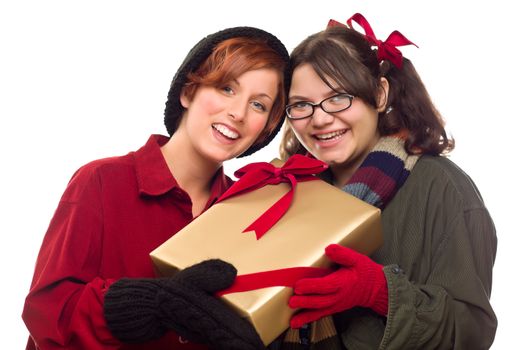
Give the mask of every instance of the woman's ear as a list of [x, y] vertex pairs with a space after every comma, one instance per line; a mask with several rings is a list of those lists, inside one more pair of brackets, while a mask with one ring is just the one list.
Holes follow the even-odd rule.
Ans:
[[181, 91], [180, 97], [179, 97], [181, 105], [186, 109], [188, 109], [189, 106], [191, 101], [190, 102], [190, 98], [187, 96], [187, 92], [185, 87], [183, 87]]
[[388, 98], [389, 88], [389, 84], [388, 80], [384, 77], [380, 77], [380, 86], [378, 90], [377, 101], [377, 108], [378, 112], [383, 112], [386, 110]]

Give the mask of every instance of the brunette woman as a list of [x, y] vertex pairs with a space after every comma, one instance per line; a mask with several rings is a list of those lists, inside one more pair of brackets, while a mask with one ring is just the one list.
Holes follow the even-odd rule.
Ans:
[[289, 303], [291, 307], [301, 309], [291, 320], [292, 329], [283, 340], [283, 348], [295, 348], [296, 343], [311, 344], [311, 349], [488, 349], [493, 342], [497, 321], [489, 300], [497, 242], [495, 228], [478, 190], [469, 176], [444, 155], [453, 150], [454, 142], [446, 134], [443, 121], [413, 65], [395, 46], [413, 44], [399, 32], [394, 32], [384, 42], [377, 39], [368, 23], [361, 14], [356, 14], [347, 21], [349, 25], [356, 23], [363, 27], [364, 34], [342, 24], [332, 21], [327, 29], [304, 40], [291, 54], [292, 80], [287, 109], [288, 126], [282, 145], [283, 158], [296, 153], [308, 154], [325, 162], [330, 166], [324, 179], [346, 192], [382, 209], [384, 245], [369, 258], [350, 249], [335, 245], [326, 247], [326, 255], [340, 267], [325, 278], [298, 280]]

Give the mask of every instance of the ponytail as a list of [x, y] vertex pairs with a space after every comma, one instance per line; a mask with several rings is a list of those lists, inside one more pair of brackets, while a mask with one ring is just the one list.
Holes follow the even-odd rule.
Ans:
[[399, 69], [390, 62], [385, 60], [381, 64], [381, 75], [387, 79], [390, 85], [387, 106], [388, 113], [380, 113], [378, 127], [381, 136], [394, 134], [404, 130], [408, 131], [405, 146], [406, 151], [411, 154], [416, 153], [434, 155], [446, 154], [454, 149], [454, 140], [448, 137], [444, 127], [445, 123], [437, 109], [432, 102], [425, 86], [410, 60], [403, 58], [403, 66]]

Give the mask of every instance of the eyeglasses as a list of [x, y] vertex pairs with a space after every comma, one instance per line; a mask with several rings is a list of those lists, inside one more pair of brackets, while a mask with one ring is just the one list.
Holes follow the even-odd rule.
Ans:
[[316, 107], [320, 107], [324, 112], [329, 113], [333, 113], [340, 112], [347, 109], [351, 107], [354, 96], [349, 94], [343, 93], [345, 94], [337, 94], [329, 97], [316, 104], [309, 102], [303, 101], [297, 102], [286, 107], [286, 114], [289, 119], [296, 120], [307, 118], [313, 115]]

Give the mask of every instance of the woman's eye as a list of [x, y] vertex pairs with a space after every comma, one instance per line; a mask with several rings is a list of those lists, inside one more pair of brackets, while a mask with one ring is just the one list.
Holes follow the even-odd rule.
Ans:
[[230, 86], [225, 86], [220, 89], [227, 94], [233, 94], [234, 91], [233, 90]]
[[302, 110], [303, 109], [308, 108], [309, 104], [305, 102], [298, 102], [294, 104], [293, 103], [293, 108], [298, 110]]
[[267, 110], [265, 105], [257, 101], [253, 101], [252, 104], [252, 105], [255, 109], [259, 111], [264, 112]]
[[331, 105], [335, 107], [344, 106], [348, 101], [348, 99], [344, 96], [334, 96], [327, 101], [329, 105]]

